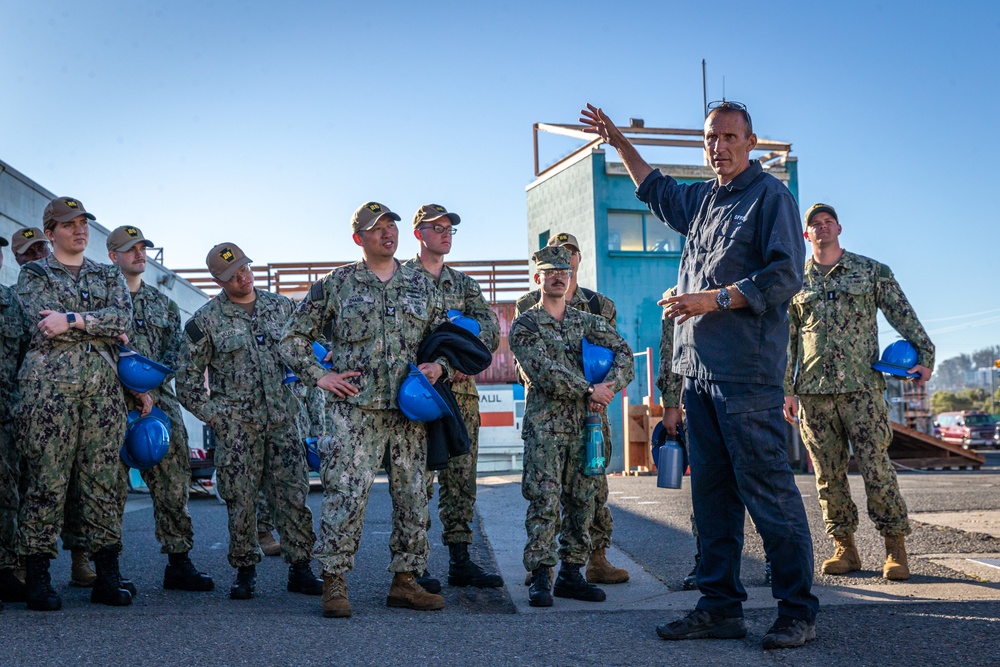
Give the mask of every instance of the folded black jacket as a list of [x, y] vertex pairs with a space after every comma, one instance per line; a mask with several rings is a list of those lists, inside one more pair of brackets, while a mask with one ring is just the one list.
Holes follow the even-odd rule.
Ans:
[[[443, 357], [449, 361], [450, 367], [472, 377], [487, 369], [492, 362], [492, 354], [482, 341], [469, 331], [450, 322], [444, 322], [423, 340], [417, 351], [417, 365]], [[438, 381], [433, 386], [453, 413], [426, 424], [428, 451], [427, 470], [447, 469], [449, 458], [469, 454], [470, 442], [467, 428], [461, 416], [449, 382]]]

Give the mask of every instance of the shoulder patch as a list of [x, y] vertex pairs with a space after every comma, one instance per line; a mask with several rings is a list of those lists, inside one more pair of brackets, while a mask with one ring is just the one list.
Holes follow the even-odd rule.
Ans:
[[892, 277], [892, 273], [891, 269], [886, 265], [878, 262], [879, 274], [879, 278], [888, 278]]
[[308, 293], [308, 299], [311, 301], [320, 301], [324, 299], [325, 293], [322, 279], [314, 283], [311, 287]]
[[195, 343], [199, 342], [204, 336], [204, 334], [198, 326], [194, 319], [188, 321], [184, 328], [185, 332], [192, 342]]
[[538, 324], [533, 318], [522, 315], [516, 318], [512, 324], [512, 328], [515, 326], [520, 326], [537, 335], [540, 331]]

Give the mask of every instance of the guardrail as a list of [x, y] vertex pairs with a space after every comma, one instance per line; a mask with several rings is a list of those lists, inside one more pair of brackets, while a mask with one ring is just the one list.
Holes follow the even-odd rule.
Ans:
[[[489, 261], [465, 261], [447, 262], [449, 266], [465, 273], [479, 282], [486, 299], [492, 303], [512, 301], [530, 289], [529, 260], [493, 260]], [[252, 266], [256, 287], [297, 298], [302, 298], [311, 285], [332, 270], [351, 262], [338, 261], [332, 262], [273, 263]], [[174, 269], [175, 273], [203, 291], [213, 296], [221, 290], [206, 269]]]

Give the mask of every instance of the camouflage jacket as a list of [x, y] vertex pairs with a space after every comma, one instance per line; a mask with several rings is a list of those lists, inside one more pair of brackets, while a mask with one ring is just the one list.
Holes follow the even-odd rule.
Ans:
[[13, 408], [17, 400], [17, 373], [26, 352], [30, 335], [28, 327], [29, 323], [13, 288], [0, 285], [0, 424], [5, 424], [13, 419]]
[[285, 385], [294, 397], [299, 409], [299, 423], [300, 437], [304, 439], [310, 437], [321, 437], [327, 433], [326, 418], [326, 392], [317, 387], [309, 387], [300, 381]]
[[[394, 409], [398, 407], [397, 396], [398, 388], [409, 371], [409, 363], [416, 363], [417, 349], [424, 338], [437, 326], [447, 320], [441, 292], [419, 272], [402, 264], [385, 284], [361, 261], [335, 269], [314, 284], [285, 326], [282, 334], [281, 349], [284, 361], [300, 379], [312, 387], [328, 372], [316, 361], [311, 346], [313, 341], [327, 339], [331, 347], [333, 372], [358, 371], [361, 375], [350, 380], [360, 390], [357, 395], [342, 399], [328, 394], [327, 401], [343, 400], [364, 409]], [[444, 364], [446, 374], [451, 370]]]
[[539, 433], [581, 433], [587, 412], [587, 391], [589, 384], [584, 376], [582, 361], [582, 340], [585, 336], [593, 344], [608, 347], [615, 352], [614, 363], [605, 380], [612, 383], [615, 392], [621, 391], [634, 377], [633, 354], [627, 343], [603, 318], [572, 308], [567, 308], [561, 322], [552, 317], [539, 303], [515, 319], [511, 326], [509, 339], [511, 349], [526, 378], [526, 404], [521, 437], [534, 437]]
[[[179, 308], [175, 302], [143, 281], [139, 290], [133, 298], [133, 315], [127, 333], [129, 340], [129, 347], [143, 355], [168, 367], [176, 370], [181, 348], [181, 320]], [[169, 378], [154, 392], [162, 392], [170, 396], [174, 394]]]
[[[661, 322], [661, 338], [659, 352], [659, 363], [656, 384], [661, 393], [661, 404], [663, 408], [680, 407], [684, 377], [672, 371], [673, 346], [675, 321], [668, 317], [664, 307]], [[662, 298], [665, 299], [676, 295], [677, 291], [676, 286], [664, 291]]]
[[[233, 303], [223, 291], [199, 309], [185, 325], [176, 383], [179, 401], [193, 414], [206, 423], [217, 416], [258, 424], [278, 424], [294, 418], [298, 408], [291, 393], [281, 385], [286, 374], [279, 352], [280, 331], [294, 308], [294, 303], [287, 297], [256, 289], [255, 309], [251, 318], [239, 304]], [[205, 369], [208, 373], [208, 391], [205, 390]]]
[[[30, 323], [29, 330], [31, 336], [29, 348], [19, 374], [20, 384], [30, 381], [62, 382], [77, 384], [89, 379], [92, 372], [90, 362], [101, 353], [116, 359], [117, 336], [126, 331], [131, 317], [131, 302], [124, 278], [117, 266], [100, 264], [85, 259], [77, 279], [52, 256], [28, 263], [21, 268], [17, 285], [17, 294]], [[73, 328], [47, 339], [36, 326], [42, 310], [81, 314], [86, 324], [86, 329]]]
[[[479, 338], [491, 352], [495, 352], [499, 344], [500, 330], [497, 316], [484, 297], [478, 282], [469, 276], [446, 265], [443, 268], [440, 277], [436, 278], [424, 268], [418, 256], [406, 262], [405, 265], [418, 270], [439, 288], [443, 297], [445, 311], [456, 309], [477, 321], [481, 328]], [[469, 378], [451, 385], [454, 393], [479, 396], [474, 378]]]
[[816, 269], [812, 257], [806, 262], [803, 289], [793, 297], [789, 309], [790, 332], [787, 369], [784, 382], [786, 395], [801, 394], [838, 394], [873, 388], [885, 389], [883, 374], [872, 369], [871, 364], [879, 359], [877, 310], [881, 310], [888, 321], [918, 352], [918, 364], [933, 369], [935, 349], [889, 268], [872, 259], [845, 251], [836, 266], [825, 277]]

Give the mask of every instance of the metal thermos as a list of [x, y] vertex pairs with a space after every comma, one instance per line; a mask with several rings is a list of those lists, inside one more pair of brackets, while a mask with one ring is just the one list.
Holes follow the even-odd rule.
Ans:
[[584, 474], [590, 476], [596, 476], [605, 474], [605, 446], [601, 416], [590, 411], [585, 419], [585, 435], [584, 439], [585, 453], [585, 465]]
[[657, 487], [662, 488], [677, 489], [681, 488], [681, 482], [683, 474], [683, 464], [684, 452], [677, 440], [666, 440], [659, 449], [657, 465]]

